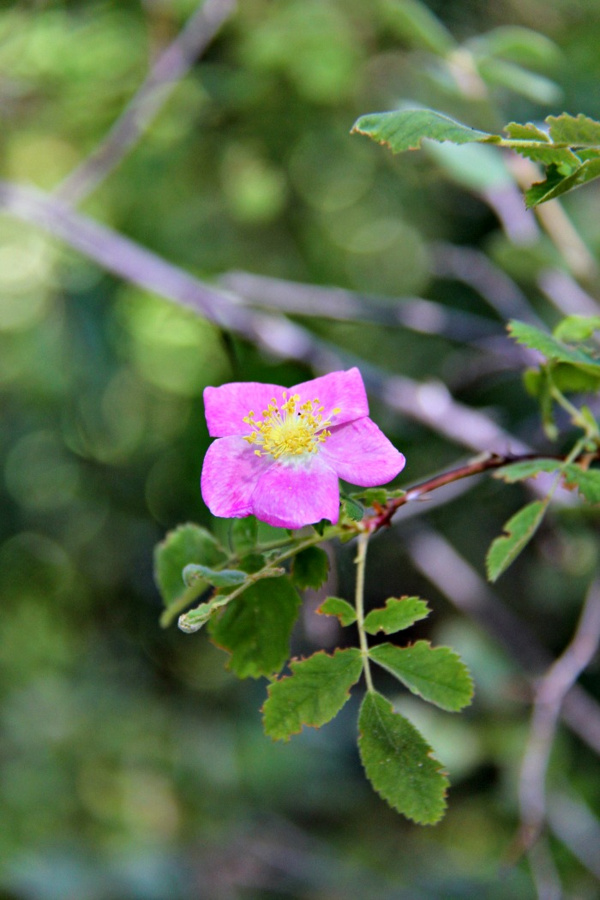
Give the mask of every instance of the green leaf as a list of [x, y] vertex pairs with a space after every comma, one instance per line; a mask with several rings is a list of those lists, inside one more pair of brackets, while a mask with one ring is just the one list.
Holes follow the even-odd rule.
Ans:
[[586, 160], [576, 169], [564, 178], [553, 166], [548, 171], [546, 181], [533, 184], [525, 195], [526, 206], [530, 208], [557, 197], [596, 178], [600, 177], [600, 155]]
[[595, 373], [600, 373], [600, 363], [582, 349], [570, 347], [562, 343], [551, 335], [531, 325], [515, 320], [511, 320], [508, 325], [509, 333], [517, 342], [542, 353], [547, 359], [570, 363], [577, 366], [583, 366]]
[[365, 510], [362, 504], [353, 498], [347, 496], [343, 498], [343, 506], [345, 514], [353, 521], [361, 521], [365, 514]]
[[396, 677], [412, 692], [448, 711], [458, 711], [470, 703], [473, 695], [473, 683], [467, 667], [453, 650], [447, 647], [432, 648], [429, 642], [421, 640], [410, 646], [400, 648], [389, 643], [385, 643], [371, 649], [368, 656]]
[[327, 580], [330, 566], [329, 558], [326, 552], [319, 547], [313, 546], [300, 551], [294, 558], [292, 566], [292, 580], [299, 589], [303, 590], [308, 588], [317, 589]]
[[356, 612], [353, 606], [345, 600], [337, 597], [328, 597], [320, 606], [317, 610], [318, 614], [332, 615], [338, 618], [342, 626], [347, 626], [352, 624], [357, 620]]
[[512, 122], [505, 127], [505, 131], [511, 139], [529, 141], [539, 141], [543, 144], [550, 143], [550, 139], [547, 134], [532, 123], [521, 124]]
[[204, 581], [213, 586], [219, 588], [235, 587], [243, 583], [248, 577], [246, 572], [238, 570], [227, 569], [215, 570], [207, 566], [199, 564], [188, 564], [184, 569], [182, 575], [184, 581], [187, 586], [192, 586], [200, 581]]
[[246, 517], [231, 520], [231, 531], [230, 533], [232, 545], [237, 555], [242, 556], [250, 553], [255, 548], [257, 541], [257, 519], [253, 516]]
[[584, 499], [593, 504], [600, 504], [600, 470], [596, 469], [591, 469], [585, 470], [574, 464], [570, 464], [564, 468], [565, 481], [569, 487], [576, 487], [578, 491]]
[[[218, 565], [227, 560], [227, 555], [209, 531], [194, 524], [188, 523], [180, 526], [167, 534], [164, 540], [155, 547], [154, 561], [156, 582], [161, 592], [164, 602], [167, 607], [180, 601], [186, 589], [182, 576], [183, 568], [191, 563], [200, 564], [210, 567]], [[197, 583], [195, 592], [191, 595], [190, 602], [201, 593], [202, 586]], [[207, 581], [204, 587], [208, 587]]]
[[549, 116], [545, 120], [549, 127], [550, 138], [557, 143], [564, 143], [572, 147], [600, 147], [600, 123], [580, 113], [575, 117], [563, 112], [559, 117]]
[[468, 41], [467, 46], [479, 57], [486, 55], [494, 55], [523, 65], [534, 66], [550, 66], [555, 65], [560, 61], [561, 53], [557, 45], [546, 36], [537, 31], [519, 26], [499, 26]]
[[600, 330], [600, 316], [593, 316], [571, 315], [566, 317], [553, 329], [553, 335], [557, 340], [569, 343], [576, 343], [588, 340], [596, 331]]
[[546, 77], [530, 71], [522, 66], [502, 59], [487, 57], [479, 60], [477, 68], [482, 78], [492, 84], [503, 86], [538, 103], [549, 104], [559, 101], [562, 95], [561, 88], [553, 81]]
[[355, 123], [350, 133], [363, 134], [388, 147], [394, 154], [421, 147], [423, 138], [440, 142], [447, 141], [457, 144], [463, 144], [473, 142], [494, 142], [500, 140], [499, 136], [476, 130], [430, 109], [408, 109], [392, 112], [368, 114], [360, 117]]
[[364, 621], [364, 629], [371, 634], [375, 634], [379, 631], [390, 634], [409, 627], [419, 620], [427, 617], [430, 611], [425, 601], [417, 597], [409, 597], [395, 598], [387, 598], [385, 608], [376, 609], [369, 612]]
[[512, 483], [534, 477], [543, 472], [555, 472], [561, 468], [563, 464], [561, 460], [541, 458], [540, 459], [528, 460], [504, 466], [496, 470], [494, 477], [504, 480], [507, 483]]
[[440, 763], [434, 758], [430, 747], [415, 727], [403, 716], [394, 712], [390, 703], [376, 691], [368, 691], [364, 698], [359, 715], [359, 751], [366, 774], [377, 792], [391, 807], [419, 824], [433, 824], [443, 816], [446, 804], [445, 797], [449, 783]]
[[443, 57], [452, 51], [456, 44], [451, 34], [427, 6], [417, 0], [384, 0], [381, 6], [387, 22], [396, 34], [408, 42], [411, 46], [424, 49]]
[[260, 581], [251, 586], [229, 604], [218, 619], [212, 619], [210, 625], [211, 637], [216, 644], [232, 654], [228, 666], [239, 678], [269, 676], [281, 670], [289, 656], [289, 644], [291, 632], [299, 611], [300, 597], [287, 576]]
[[263, 707], [265, 733], [275, 739], [289, 740], [290, 736], [301, 731], [303, 725], [319, 727], [332, 719], [350, 698], [349, 689], [359, 680], [363, 667], [362, 657], [358, 647], [335, 651], [332, 656], [321, 651], [304, 660], [294, 660], [290, 664], [292, 674], [274, 682], [268, 688], [268, 698]]
[[548, 504], [548, 499], [541, 501], [535, 501], [525, 506], [510, 519], [504, 526], [505, 534], [495, 539], [492, 543], [487, 555], [486, 561], [488, 577], [493, 583], [510, 565], [514, 561], [534, 535], [542, 520]]

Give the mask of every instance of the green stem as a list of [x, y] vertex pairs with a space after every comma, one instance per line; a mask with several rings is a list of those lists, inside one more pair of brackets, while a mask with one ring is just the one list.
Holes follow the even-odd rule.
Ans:
[[592, 440], [597, 444], [600, 439], [600, 434], [597, 427], [584, 416], [579, 409], [572, 404], [556, 386], [550, 376], [550, 391], [553, 398], [571, 417], [572, 423], [584, 431], [586, 440]]
[[358, 548], [357, 555], [355, 560], [357, 568], [356, 577], [355, 608], [357, 618], [356, 622], [359, 635], [360, 647], [363, 658], [363, 665], [367, 687], [370, 692], [374, 690], [368, 654], [368, 645], [366, 633], [364, 629], [364, 582], [367, 548], [370, 535], [370, 531], [362, 531], [358, 537]]

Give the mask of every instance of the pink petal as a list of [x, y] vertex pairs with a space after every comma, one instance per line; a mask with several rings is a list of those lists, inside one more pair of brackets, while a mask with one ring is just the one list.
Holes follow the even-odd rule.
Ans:
[[[324, 408], [323, 417], [332, 419], [334, 425], [342, 424], [368, 415], [368, 401], [362, 377], [357, 367], [344, 371], [337, 371], [299, 384], [289, 389], [291, 394], [298, 393], [303, 401], [319, 399]], [[334, 416], [332, 412], [334, 408], [339, 408], [340, 412]]]
[[205, 412], [209, 433], [213, 437], [220, 437], [237, 434], [247, 434], [251, 430], [242, 420], [253, 410], [258, 419], [274, 397], [278, 403], [282, 400], [283, 392], [290, 390], [277, 385], [254, 382], [231, 382], [218, 387], [207, 387], [204, 391]]
[[268, 460], [256, 456], [248, 443], [238, 436], [229, 436], [214, 441], [209, 447], [204, 460], [201, 477], [201, 490], [204, 501], [213, 515], [226, 518], [247, 516], [253, 512], [252, 496], [261, 475], [268, 466]]
[[405, 457], [391, 443], [370, 418], [365, 417], [331, 430], [331, 434], [321, 446], [320, 455], [332, 467], [339, 477], [352, 484], [369, 487], [387, 483], [392, 479], [405, 467]]
[[316, 456], [306, 465], [289, 466], [274, 463], [260, 479], [253, 497], [254, 513], [259, 519], [273, 526], [294, 529], [316, 523], [325, 518], [336, 524], [339, 514], [339, 487], [337, 475]]

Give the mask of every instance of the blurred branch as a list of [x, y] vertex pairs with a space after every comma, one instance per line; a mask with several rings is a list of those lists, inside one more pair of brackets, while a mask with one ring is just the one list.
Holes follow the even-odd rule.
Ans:
[[422, 298], [383, 298], [378, 296], [366, 295], [336, 287], [323, 287], [242, 272], [228, 272], [218, 280], [222, 286], [242, 297], [253, 306], [282, 312], [314, 317], [322, 317], [342, 321], [366, 321], [381, 325], [399, 326], [425, 334], [434, 334], [462, 342], [468, 342], [499, 333], [498, 323], [480, 316], [452, 309]]
[[236, 7], [235, 0], [205, 0], [190, 18], [178, 36], [160, 55], [131, 101], [98, 146], [84, 162], [69, 174], [54, 193], [64, 202], [76, 204], [92, 192], [120, 163], [150, 125], [180, 80], [189, 70]]
[[528, 850], [537, 839], [546, 820], [546, 777], [549, 760], [562, 705], [567, 694], [594, 656], [600, 640], [600, 583], [596, 580], [589, 590], [574, 637], [562, 654], [550, 667], [535, 688], [535, 697], [530, 732], [523, 760], [519, 785], [519, 795], [521, 815], [521, 825], [518, 843], [523, 850]]
[[600, 308], [599, 302], [593, 297], [581, 288], [574, 278], [566, 272], [559, 269], [548, 269], [541, 271], [538, 280], [538, 285], [541, 290], [562, 314], [567, 315], [575, 314], [582, 315], [598, 315]]
[[259, 346], [263, 350], [279, 358], [291, 358], [306, 363], [319, 373], [354, 365], [360, 366], [368, 390], [376, 394], [392, 409], [419, 422], [461, 446], [476, 452], [527, 453], [529, 448], [504, 430], [485, 414], [458, 403], [442, 383], [418, 383], [404, 376], [390, 376], [379, 368], [318, 338], [307, 329], [281, 316], [277, 317], [246, 309], [238, 296], [211, 287], [126, 237], [69, 208], [66, 204], [35, 189], [0, 181], [0, 208], [19, 219], [40, 228], [84, 254], [109, 271], [151, 292], [156, 293]]
[[[526, 623], [502, 603], [479, 575], [442, 536], [432, 530], [420, 527], [414, 535], [402, 538], [415, 567], [445, 595], [460, 611], [480, 625], [519, 665], [535, 685], [540, 672], [548, 670], [553, 664], [553, 660]], [[582, 688], [569, 680], [582, 657], [570, 657], [569, 668], [565, 670], [560, 685], [566, 687], [559, 704], [559, 714], [572, 730], [600, 756], [600, 704]], [[600, 598], [595, 597], [592, 603], [592, 625], [596, 627], [596, 617], [599, 613]], [[584, 652], [578, 647], [577, 653]], [[590, 647], [586, 644], [586, 653]]]

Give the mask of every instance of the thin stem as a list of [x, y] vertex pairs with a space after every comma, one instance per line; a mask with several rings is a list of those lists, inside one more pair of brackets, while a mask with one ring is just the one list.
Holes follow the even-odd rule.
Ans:
[[357, 619], [356, 623], [359, 635], [360, 647], [363, 658], [363, 665], [367, 687], [370, 692], [374, 690], [368, 654], [368, 644], [366, 634], [364, 630], [364, 580], [366, 561], [367, 548], [370, 535], [369, 531], [362, 531], [358, 537], [358, 549], [355, 561], [357, 568], [356, 576], [355, 607]]

